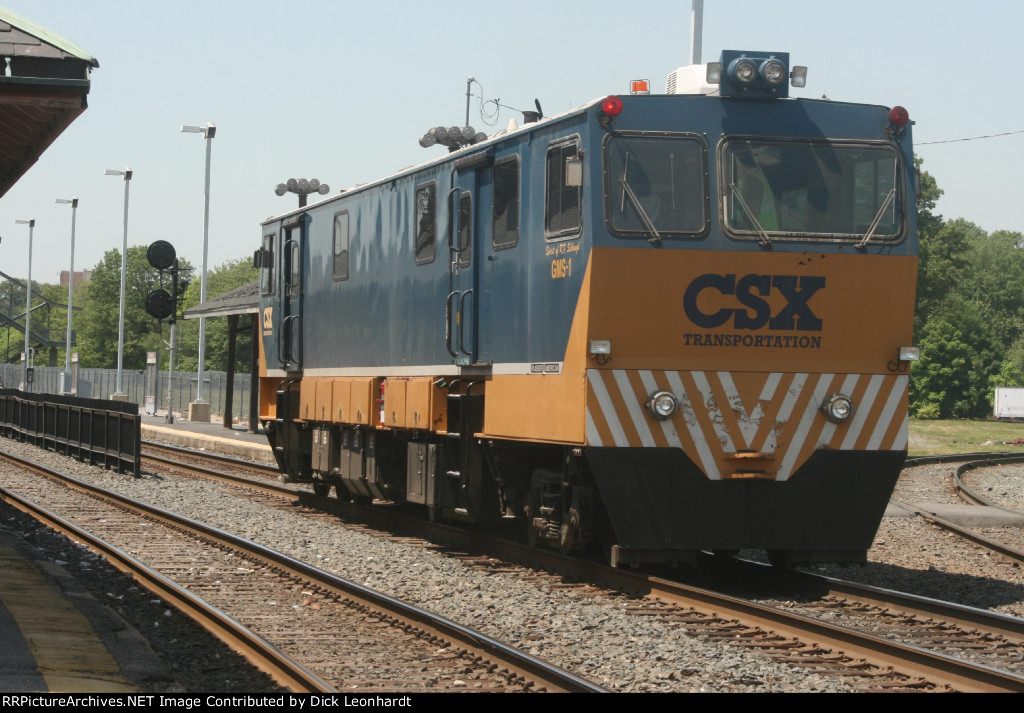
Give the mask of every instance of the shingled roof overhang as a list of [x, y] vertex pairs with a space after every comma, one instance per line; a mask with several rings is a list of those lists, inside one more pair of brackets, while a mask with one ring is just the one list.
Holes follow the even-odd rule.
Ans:
[[5, 8], [0, 7], [0, 196], [4, 195], [25, 172], [35, 163], [43, 152], [87, 107], [86, 97], [90, 87], [89, 71], [100, 65], [96, 59], [70, 42]]
[[234, 289], [217, 297], [210, 299], [203, 303], [190, 308], [183, 313], [184, 319], [193, 319], [246, 314], [258, 314], [259, 282], [253, 282]]

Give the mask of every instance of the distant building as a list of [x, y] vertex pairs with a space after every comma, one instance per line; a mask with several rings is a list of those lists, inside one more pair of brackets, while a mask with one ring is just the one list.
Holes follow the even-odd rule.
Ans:
[[[89, 282], [93, 273], [93, 270], [74, 271], [74, 282], [77, 285]], [[60, 287], [67, 287], [69, 283], [69, 271], [65, 270], [62, 270], [60, 276]]]

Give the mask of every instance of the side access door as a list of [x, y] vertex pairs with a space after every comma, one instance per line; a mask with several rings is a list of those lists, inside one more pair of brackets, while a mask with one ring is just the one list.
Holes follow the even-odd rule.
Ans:
[[480, 352], [478, 320], [480, 296], [481, 235], [482, 180], [493, 161], [493, 153], [489, 150], [470, 155], [456, 162], [452, 177], [452, 187], [447, 196], [448, 219], [447, 236], [449, 264], [449, 289], [446, 301], [446, 346], [455, 364], [462, 366], [477, 365]]
[[288, 219], [283, 224], [280, 233], [280, 247], [278, 251], [281, 280], [280, 313], [280, 334], [278, 342], [278, 359], [286, 371], [297, 371], [302, 369], [302, 349], [303, 257], [305, 250], [308, 216], [303, 214]]

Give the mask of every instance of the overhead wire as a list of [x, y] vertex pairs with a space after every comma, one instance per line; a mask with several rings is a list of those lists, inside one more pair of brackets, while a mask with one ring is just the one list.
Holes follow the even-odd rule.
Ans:
[[941, 144], [970, 141], [993, 138], [1006, 136], [1024, 133], [1024, 130], [1016, 130], [1018, 131], [1013, 131], [981, 136], [966, 138], [925, 142], [915, 142], [915, 146]]

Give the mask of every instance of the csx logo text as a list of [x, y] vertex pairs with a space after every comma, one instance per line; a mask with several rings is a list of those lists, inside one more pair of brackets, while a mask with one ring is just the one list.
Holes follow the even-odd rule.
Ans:
[[[823, 321], [817, 317], [808, 305], [811, 298], [818, 290], [825, 287], [826, 280], [825, 276], [768, 275], [748, 274], [738, 278], [733, 274], [720, 275], [710, 273], [696, 277], [687, 288], [684, 297], [684, 310], [691, 321], [699, 327], [714, 328], [723, 325], [731, 318], [735, 329], [757, 330], [767, 326], [773, 330], [821, 331]], [[712, 290], [722, 295], [734, 296], [742, 308], [723, 308], [711, 313], [703, 312], [698, 305], [701, 293], [706, 290]], [[771, 315], [771, 304], [765, 299], [773, 289], [777, 290], [786, 300], [786, 304], [775, 315]]]

